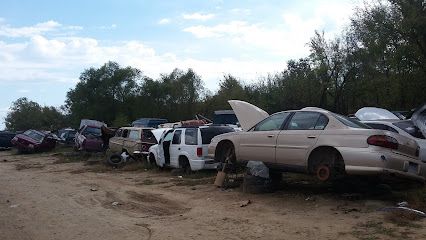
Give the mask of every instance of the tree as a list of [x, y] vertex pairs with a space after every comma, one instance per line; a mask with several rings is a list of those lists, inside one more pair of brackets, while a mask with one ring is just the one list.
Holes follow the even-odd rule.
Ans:
[[24, 97], [18, 99], [14, 102], [13, 102], [9, 112], [6, 117], [5, 120], [6, 129], [14, 131], [22, 131], [30, 129], [43, 130], [48, 130], [53, 131], [63, 127], [67, 127], [68, 123], [64, 114], [54, 107], [47, 107], [49, 106], [42, 107], [37, 103], [29, 100]]

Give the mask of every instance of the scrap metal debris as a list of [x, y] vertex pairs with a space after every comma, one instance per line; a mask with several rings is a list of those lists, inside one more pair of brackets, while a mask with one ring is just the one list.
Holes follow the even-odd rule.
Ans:
[[251, 201], [250, 200], [246, 200], [242, 202], [241, 201], [240, 207], [245, 207], [249, 205], [250, 203], [251, 205]]
[[113, 206], [117, 206], [121, 204], [118, 202], [112, 202], [111, 206], [112, 205]]

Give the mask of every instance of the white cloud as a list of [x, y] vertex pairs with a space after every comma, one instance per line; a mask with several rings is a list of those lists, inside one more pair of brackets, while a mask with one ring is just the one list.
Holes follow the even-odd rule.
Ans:
[[0, 25], [0, 36], [13, 37], [26, 37], [44, 33], [57, 30], [58, 28], [62, 26], [62, 25], [57, 22], [50, 20], [50, 21], [39, 23], [33, 26], [25, 27], [14, 28], [9, 26], [10, 25]]
[[184, 14], [182, 15], [184, 19], [189, 20], [198, 20], [205, 21], [211, 19], [215, 17], [215, 14], [207, 14], [197, 13], [194, 13], [190, 14]]
[[240, 8], [234, 8], [230, 10], [231, 15], [232, 14], [243, 15], [249, 15], [251, 14], [251, 10], [250, 9]]
[[20, 89], [16, 92], [21, 93], [28, 93], [31, 91], [27, 89]]
[[112, 24], [108, 26], [99, 26], [98, 28], [102, 30], [112, 30], [117, 28], [117, 25], [116, 24]]
[[167, 18], [164, 18], [160, 20], [159, 19], [158, 24], [163, 25], [168, 24], [172, 21], [171, 20]]

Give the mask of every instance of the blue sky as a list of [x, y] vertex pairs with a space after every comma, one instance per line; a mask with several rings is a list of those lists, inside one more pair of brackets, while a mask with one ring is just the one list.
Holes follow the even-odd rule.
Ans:
[[146, 75], [155, 79], [162, 73], [168, 73], [177, 67], [183, 69], [192, 68], [202, 77], [206, 87], [214, 91], [224, 73], [231, 73], [247, 83], [267, 74], [282, 71], [289, 59], [304, 57], [310, 53], [307, 45], [315, 30], [325, 31], [327, 37], [331, 37], [340, 34], [356, 6], [361, 6], [361, 1], [337, 0], [301, 0], [297, 1], [271, 0], [258, 1], [192, 0], [146, 1], [142, 0], [64, 1], [43, 0], [35, 1], [23, 0], [19, 1], [1, 0], [0, 8], [0, 130], [4, 127], [3, 120], [12, 102], [20, 97], [27, 97], [44, 105], [59, 106], [63, 104], [68, 90], [75, 86], [81, 72], [88, 67], [98, 67], [109, 60], [116, 61], [123, 66], [139, 67]]

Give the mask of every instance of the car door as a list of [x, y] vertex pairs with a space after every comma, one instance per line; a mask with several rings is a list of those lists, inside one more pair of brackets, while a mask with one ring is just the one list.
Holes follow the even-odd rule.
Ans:
[[137, 146], [141, 144], [140, 138], [141, 134], [140, 130], [136, 129], [133, 129], [129, 131], [129, 135], [128, 137], [124, 139], [124, 144], [125, 148], [128, 152], [128, 153], [132, 154], [136, 151], [140, 151], [139, 147]]
[[159, 145], [159, 163], [169, 165], [170, 163], [170, 150], [169, 150], [173, 135], [174, 129], [170, 130], [165, 133], [164, 134], [160, 140]]
[[277, 113], [265, 119], [256, 125], [250, 130], [246, 132], [241, 133], [240, 138], [238, 154], [240, 161], [250, 161], [248, 160], [260, 161], [270, 163], [275, 163], [275, 152], [277, 136], [281, 130], [283, 125], [287, 118], [291, 114], [288, 112], [280, 112], [282, 113]]
[[307, 164], [306, 160], [308, 152], [313, 148], [318, 138], [328, 123], [328, 119], [323, 113], [307, 111], [298, 111], [293, 114], [287, 123], [283, 131], [281, 131], [277, 139], [276, 160], [276, 164], [290, 168], [296, 168], [302, 170]]
[[114, 137], [112, 137], [109, 141], [109, 146], [110, 150], [114, 152], [118, 152], [122, 150], [123, 146], [123, 142], [124, 140], [122, 136], [123, 132], [123, 129], [118, 129]]
[[182, 129], [177, 129], [176, 131], [175, 129], [173, 136], [170, 146], [169, 150], [170, 154], [170, 165], [177, 168], [178, 166], [179, 168], [179, 163], [178, 159], [180, 154], [181, 148]]

